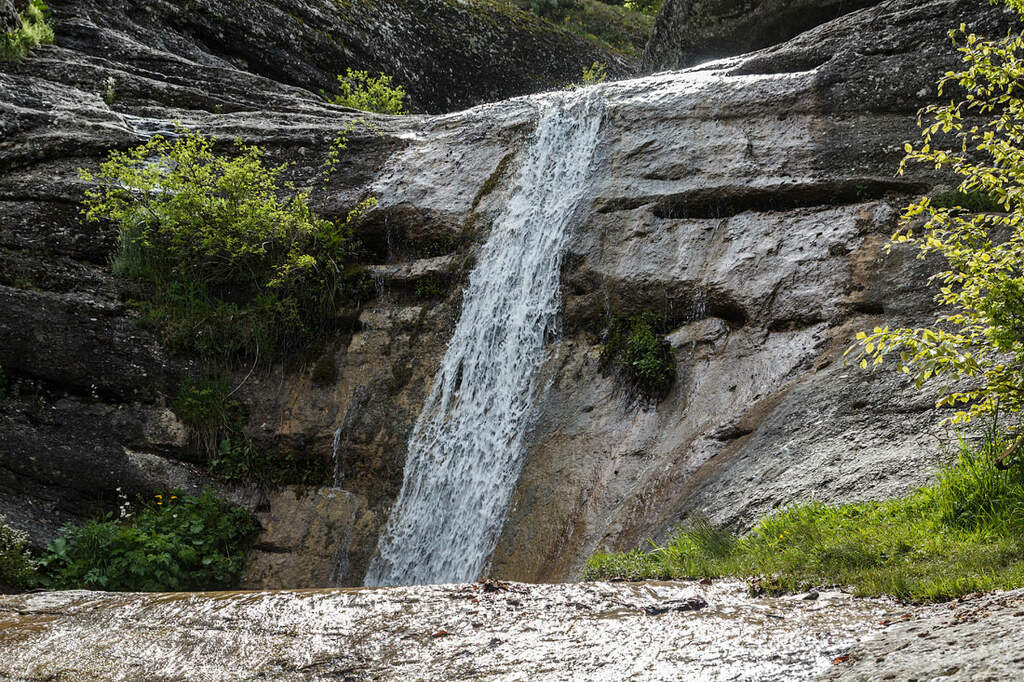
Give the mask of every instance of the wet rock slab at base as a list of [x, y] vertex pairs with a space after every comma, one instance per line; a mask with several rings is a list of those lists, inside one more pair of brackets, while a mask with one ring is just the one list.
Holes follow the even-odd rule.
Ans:
[[887, 602], [859, 600], [837, 592], [824, 592], [815, 600], [750, 598], [740, 583], [594, 583], [547, 585], [491, 582], [484, 584], [337, 590], [179, 594], [41, 593], [0, 598], [0, 679], [39, 680], [123, 680], [148, 679], [231, 680], [262, 679], [289, 680], [329, 679], [374, 680], [452, 679], [609, 680], [787, 680], [807, 678], [833, 667], [831, 662], [876, 628], [890, 607]]

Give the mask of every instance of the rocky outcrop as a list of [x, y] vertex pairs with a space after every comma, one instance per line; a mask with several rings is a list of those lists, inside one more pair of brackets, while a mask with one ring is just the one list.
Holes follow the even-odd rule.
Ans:
[[21, 28], [21, 23], [19, 13], [28, 5], [28, 0], [0, 0], [0, 32], [11, 32]]
[[660, 10], [644, 53], [642, 67], [645, 72], [685, 68], [712, 59], [738, 55], [782, 43], [808, 30], [849, 12], [879, 4], [880, 0], [667, 0]]
[[[58, 43], [89, 55], [95, 63], [81, 75], [88, 81], [94, 68], [107, 59], [121, 66], [165, 73], [172, 68], [179, 73], [175, 86], [193, 86], [209, 100], [207, 107], [232, 110], [232, 100], [192, 76], [225, 69], [245, 72], [308, 91], [310, 97], [337, 90], [337, 77], [349, 68], [391, 75], [408, 93], [408, 105], [413, 111], [437, 113], [578, 82], [582, 69], [597, 60], [608, 64], [611, 74], [622, 77], [633, 67], [616, 54], [559, 29], [533, 15], [494, 0], [478, 0], [456, 3], [443, 0], [405, 0], [377, 3], [366, 0], [269, 0], [241, 3], [230, 0], [194, 0], [188, 3], [165, 0], [57, 0], [51, 2]], [[126, 83], [114, 72], [115, 92], [131, 97], [132, 78]]]
[[[598, 86], [606, 108], [597, 157], [565, 262], [563, 335], [545, 367], [527, 459], [492, 567], [493, 575], [543, 581], [573, 577], [593, 550], [632, 548], [697, 512], [740, 529], [770, 509], [801, 499], [851, 500], [899, 493], [925, 481], [941, 449], [932, 401], [890, 375], [847, 369], [840, 357], [856, 331], [883, 322], [914, 323], [932, 316], [931, 292], [921, 284], [933, 265], [904, 252], [882, 253], [902, 204], [940, 180], [927, 174], [894, 178], [904, 141], [917, 135], [913, 113], [934, 94], [934, 77], [956, 63], [944, 31], [963, 22], [979, 32], [1004, 31], [1002, 14], [982, 0], [890, 1], [850, 14], [775, 48], [690, 71]], [[292, 162], [291, 179], [312, 187], [333, 138], [359, 116], [208, 51], [194, 33], [157, 32], [171, 6], [158, 5], [147, 18], [111, 24], [85, 1], [56, 3], [58, 43], [0, 71], [0, 361], [8, 389], [0, 410], [0, 511], [41, 545], [63, 520], [85, 517], [128, 481], [131, 495], [181, 481], [192, 488], [212, 484], [168, 408], [181, 378], [195, 370], [187, 358], [171, 358], [140, 328], [105, 264], [114, 238], [108, 226], [82, 224], [76, 209], [84, 187], [75, 170], [175, 124], [264, 146], [272, 162]], [[381, 202], [357, 227], [377, 286], [373, 298], [345, 320], [320, 357], [235, 375], [253, 439], [275, 456], [320, 458], [337, 472], [325, 490], [233, 493], [261, 516], [265, 526], [250, 585], [321, 584], [332, 569], [337, 584], [358, 584], [401, 481], [407, 439], [459, 313], [461, 285], [474, 245], [503, 208], [521, 153], [547, 97], [574, 96], [558, 93], [499, 102], [436, 118], [363, 116], [326, 191], [315, 195], [317, 211], [338, 218], [367, 195]], [[609, 315], [627, 315], [656, 309], [670, 319], [678, 380], [658, 404], [639, 403], [600, 369], [601, 334]]]

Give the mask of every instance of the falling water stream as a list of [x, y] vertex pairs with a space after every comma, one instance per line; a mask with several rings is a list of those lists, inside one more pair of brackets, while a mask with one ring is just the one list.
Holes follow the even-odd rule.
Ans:
[[367, 585], [425, 584], [475, 580], [480, 574], [498, 539], [514, 485], [522, 469], [524, 433], [527, 429], [536, 376], [545, 354], [545, 342], [555, 333], [560, 305], [560, 269], [569, 227], [586, 190], [603, 112], [600, 97], [591, 92], [561, 94], [546, 98], [537, 128], [525, 152], [505, 209], [496, 220], [471, 275], [459, 321], [410, 439], [402, 488], [365, 579]]

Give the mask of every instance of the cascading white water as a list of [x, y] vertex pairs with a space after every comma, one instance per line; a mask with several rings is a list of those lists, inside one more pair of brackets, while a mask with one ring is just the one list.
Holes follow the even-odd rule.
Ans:
[[481, 251], [464, 297], [462, 314], [409, 442], [403, 485], [366, 576], [366, 585], [424, 584], [476, 580], [497, 543], [512, 491], [523, 466], [523, 444], [537, 372], [544, 358], [545, 342], [555, 331], [560, 305], [560, 268], [570, 223], [584, 194], [602, 117], [601, 101], [595, 93], [563, 93], [547, 99], [505, 208]]

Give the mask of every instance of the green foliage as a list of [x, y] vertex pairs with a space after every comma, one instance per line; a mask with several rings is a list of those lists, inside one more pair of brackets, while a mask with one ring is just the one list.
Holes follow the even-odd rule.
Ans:
[[109, 517], [91, 521], [79, 527], [67, 526], [49, 546], [41, 562], [48, 587], [62, 589], [98, 589], [118, 591], [171, 591], [225, 589], [236, 586], [245, 565], [245, 556], [250, 542], [259, 527], [248, 511], [219, 499], [209, 490], [198, 496], [169, 494], [157, 495], [153, 502], [118, 520]]
[[766, 517], [741, 539], [701, 522], [680, 529], [667, 545], [648, 551], [596, 555], [589, 561], [585, 576], [588, 580], [621, 576], [629, 579], [763, 576], [774, 590], [796, 591], [823, 586], [852, 587], [857, 594], [867, 596], [891, 595], [908, 600], [945, 600], [971, 592], [1024, 587], [1024, 467], [1018, 462], [1006, 472], [995, 468], [994, 459], [1007, 443], [990, 431], [977, 447], [961, 440], [956, 461], [940, 470], [937, 483], [896, 501], [834, 505], [812, 502], [794, 506]]
[[47, 7], [42, 0], [31, 0], [25, 10], [19, 13], [21, 21], [21, 26], [18, 30], [0, 34], [0, 62], [11, 62], [18, 61], [26, 56], [30, 50], [38, 46], [50, 44], [54, 41], [54, 32], [47, 22], [49, 13]]
[[605, 49], [610, 49], [626, 55], [637, 56], [642, 52], [653, 26], [653, 15], [622, 2], [603, 2], [599, 0], [513, 0], [520, 7], [544, 18], [553, 24]]
[[[919, 118], [923, 141], [916, 147], [908, 143], [900, 172], [915, 161], [950, 170], [961, 178], [957, 193], [970, 200], [957, 204], [925, 198], [905, 209], [901, 229], [893, 236], [892, 243], [917, 245], [922, 258], [933, 253], [944, 258], [947, 269], [933, 277], [941, 286], [936, 299], [945, 312], [928, 328], [877, 327], [870, 333], [858, 333], [859, 348], [856, 357], [862, 367], [896, 357], [895, 368], [913, 377], [919, 389], [926, 383], [938, 383], [938, 406], [959, 406], [950, 421], [960, 423], [1000, 411], [1018, 413], [1024, 408], [1024, 158], [1024, 102], [1018, 85], [1024, 77], [1024, 36], [1017, 34], [994, 40], [980, 38], [961, 27], [949, 32], [965, 64], [962, 70], [949, 72], [938, 81], [940, 94], [951, 88], [961, 99], [923, 109]], [[1024, 13], [1024, 2], [1005, 0], [1012, 8]]]
[[345, 75], [338, 75], [339, 93], [332, 95], [324, 94], [325, 99], [332, 103], [361, 110], [394, 115], [407, 114], [404, 103], [406, 92], [402, 86], [391, 86], [393, 78], [382, 73], [375, 78], [369, 76], [368, 72], [349, 68]]
[[613, 367], [625, 378], [631, 389], [649, 398], [660, 398], [667, 394], [676, 377], [676, 368], [670, 345], [662, 335], [664, 322], [660, 316], [648, 311], [629, 319], [613, 318], [609, 323], [606, 340], [600, 362], [602, 369]]
[[84, 215], [91, 221], [110, 220], [120, 228], [119, 249], [113, 263], [114, 273], [141, 283], [140, 307], [143, 321], [158, 331], [171, 351], [194, 351], [205, 357], [270, 356], [280, 350], [303, 346], [322, 334], [331, 315], [348, 301], [357, 284], [348, 278], [344, 265], [355, 256], [356, 247], [350, 235], [350, 222], [374, 201], [363, 202], [341, 225], [317, 217], [309, 207], [309, 193], [279, 180], [287, 166], [266, 167], [261, 149], [235, 142], [235, 156], [215, 155], [212, 139], [193, 131], [173, 140], [158, 136], [127, 152], [113, 151], [96, 174], [80, 170], [82, 179], [96, 184], [86, 192]]
[[628, 9], [646, 14], [652, 16], [656, 16], [660, 10], [664, 0], [625, 0], [624, 6]]
[[583, 69], [582, 74], [582, 83], [575, 83], [565, 86], [565, 90], [573, 90], [598, 84], [604, 82], [607, 77], [606, 64], [595, 61], [592, 65]]
[[0, 591], [26, 589], [35, 583], [37, 570], [36, 565], [31, 556], [28, 549], [26, 536], [22, 533], [13, 529], [6, 525], [6, 518], [0, 513]]
[[271, 487], [289, 484], [312, 485], [323, 485], [329, 482], [333, 474], [328, 461], [316, 456], [298, 457], [293, 455], [279, 456], [271, 456], [267, 451], [259, 449], [245, 436], [228, 434], [220, 440], [216, 454], [211, 459], [209, 465], [210, 472], [226, 481], [239, 481], [266, 487]]
[[221, 437], [231, 433], [239, 433], [242, 429], [242, 408], [238, 401], [231, 399], [228, 375], [219, 373], [213, 373], [203, 376], [184, 380], [172, 405], [172, 410], [197, 438], [201, 450], [211, 454], [216, 452]]

